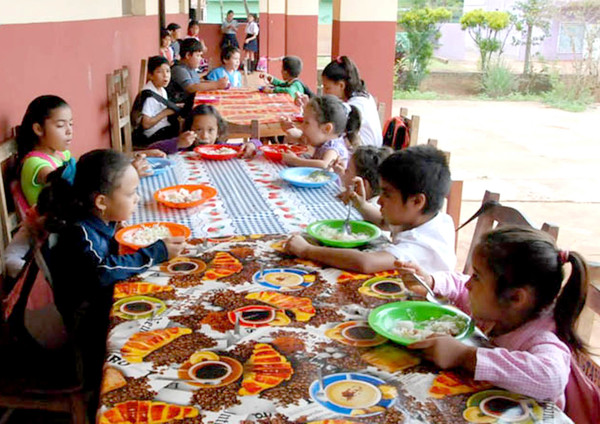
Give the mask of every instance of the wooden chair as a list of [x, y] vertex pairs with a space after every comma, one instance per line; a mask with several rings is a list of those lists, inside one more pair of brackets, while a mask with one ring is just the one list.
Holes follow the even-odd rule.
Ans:
[[239, 138], [243, 138], [245, 141], [249, 138], [256, 139], [260, 139], [260, 126], [258, 120], [252, 120], [250, 124], [246, 125], [235, 124], [233, 123], [228, 123], [228, 140]]
[[[515, 225], [536, 228], [534, 224], [519, 211], [511, 207], [503, 206], [498, 203], [500, 196], [499, 194], [486, 191], [483, 198], [482, 207], [478, 212], [477, 220], [473, 236], [463, 271], [466, 275], [472, 272], [472, 254], [475, 247], [483, 234], [491, 230], [496, 226], [511, 225]], [[550, 234], [556, 240], [558, 236], [559, 227], [554, 224], [544, 223], [540, 229]]]
[[[588, 288], [587, 299], [586, 304], [579, 318], [577, 325], [577, 331], [583, 342], [591, 347], [591, 353], [600, 355], [600, 266], [600, 262], [588, 262], [588, 268], [590, 280], [590, 284]], [[600, 372], [596, 377], [596, 384], [600, 384]], [[592, 340], [595, 334], [597, 340]], [[597, 343], [594, 346], [593, 342]]]
[[6, 270], [4, 252], [18, 226], [19, 218], [13, 207], [14, 203], [9, 195], [10, 191], [10, 181], [16, 178], [17, 160], [17, 146], [15, 138], [11, 138], [0, 145], [0, 166], [1, 170], [0, 177], [0, 214], [1, 218], [0, 243], [0, 270], [3, 277]]
[[108, 103], [110, 123], [112, 146], [113, 149], [120, 152], [130, 152], [133, 150], [132, 145], [132, 128], [130, 120], [131, 104], [128, 91], [129, 83], [129, 72], [126, 66], [106, 76], [107, 80], [107, 85]]
[[382, 128], [384, 127], [386, 119], [385, 120], [386, 108], [386, 104], [382, 102], [378, 102], [377, 105], [378, 114]]
[[143, 88], [147, 81], [147, 58], [142, 58], [141, 61], [139, 79], [138, 93], [141, 92]]
[[399, 116], [405, 121], [409, 130], [410, 138], [409, 146], [413, 146], [418, 144], [418, 139], [420, 119], [419, 115], [412, 115], [409, 119], [408, 114], [408, 108], [401, 108]]

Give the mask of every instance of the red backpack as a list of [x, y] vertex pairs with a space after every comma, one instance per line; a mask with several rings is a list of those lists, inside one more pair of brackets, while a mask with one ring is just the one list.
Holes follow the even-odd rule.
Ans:
[[407, 148], [410, 143], [410, 132], [406, 122], [400, 115], [396, 117], [393, 117], [387, 120], [384, 126], [383, 133], [383, 145], [388, 146], [396, 150]]

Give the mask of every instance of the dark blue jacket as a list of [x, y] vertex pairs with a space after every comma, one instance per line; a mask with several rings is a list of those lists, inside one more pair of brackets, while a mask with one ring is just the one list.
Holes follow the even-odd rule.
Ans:
[[110, 306], [114, 283], [136, 275], [155, 265], [168, 260], [168, 253], [164, 242], [158, 241], [131, 254], [118, 255], [118, 244], [114, 238], [116, 223], [107, 224], [95, 216], [91, 216], [66, 229], [58, 235], [57, 243], [50, 250], [50, 266], [57, 306], [65, 319], [84, 304], [105, 310]]

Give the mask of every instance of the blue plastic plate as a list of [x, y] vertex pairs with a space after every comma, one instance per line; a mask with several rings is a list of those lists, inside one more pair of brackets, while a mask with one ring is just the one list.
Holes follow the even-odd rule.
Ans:
[[145, 158], [152, 167], [153, 173], [149, 176], [154, 176], [159, 175], [167, 171], [174, 163], [170, 160], [165, 158], [151, 157]]
[[304, 180], [308, 175], [315, 171], [322, 171], [322, 168], [304, 167], [294, 167], [285, 169], [280, 172], [280, 177], [284, 180], [288, 182], [293, 185], [301, 187], [314, 188], [321, 187], [337, 179], [337, 174], [331, 172], [327, 172], [329, 179], [325, 181], [313, 182]]

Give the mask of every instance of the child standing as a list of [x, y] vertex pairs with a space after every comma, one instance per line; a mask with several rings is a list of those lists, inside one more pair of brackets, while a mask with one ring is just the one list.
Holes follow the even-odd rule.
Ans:
[[224, 77], [228, 78], [231, 87], [241, 87], [242, 83], [241, 73], [238, 70], [240, 63], [240, 52], [237, 47], [227, 46], [221, 50], [221, 61], [223, 66], [212, 70], [206, 77], [207, 80], [213, 81], [217, 81]]
[[357, 109], [345, 106], [340, 100], [333, 96], [324, 96], [312, 98], [304, 109], [304, 117], [300, 126], [307, 143], [316, 149], [311, 159], [300, 158], [293, 153], [282, 153], [283, 162], [291, 166], [301, 166], [325, 168], [336, 161], [341, 162], [345, 168], [349, 155], [345, 137], [349, 139], [352, 144], [360, 126], [360, 115]]
[[46, 219], [45, 224], [49, 232], [58, 234], [57, 242], [50, 250], [49, 263], [57, 307], [63, 316], [65, 323], [84, 350], [85, 372], [88, 385], [99, 380], [104, 356], [104, 334], [106, 333], [114, 283], [142, 272], [151, 266], [160, 263], [178, 255], [182, 250], [184, 242], [183, 237], [173, 237], [158, 241], [131, 254], [119, 255], [114, 235], [119, 223], [130, 218], [139, 200], [137, 192], [139, 178], [128, 157], [112, 150], [96, 150], [84, 154], [79, 160], [73, 186], [64, 180], [61, 168], [48, 177], [49, 185], [40, 193], [39, 211]]
[[21, 188], [30, 207], [37, 203], [38, 196], [42, 189], [48, 175], [54, 170], [66, 163], [72, 158], [69, 149], [73, 136], [73, 120], [71, 108], [62, 98], [52, 95], [44, 95], [36, 98], [29, 105], [23, 118], [16, 137], [19, 161], [21, 163], [20, 180]]
[[385, 224], [397, 226], [399, 231], [394, 234], [392, 243], [381, 251], [373, 252], [310, 245], [303, 237], [297, 235], [290, 238], [286, 245], [286, 251], [299, 257], [321, 262], [327, 265], [362, 273], [372, 273], [393, 269], [395, 260], [409, 260], [419, 264], [429, 272], [438, 271], [449, 271], [455, 268], [456, 258], [454, 251], [454, 241], [455, 233], [453, 221], [448, 215], [439, 211], [450, 188], [450, 171], [444, 153], [431, 146], [421, 145], [396, 152], [385, 159], [379, 168], [381, 187], [381, 194], [378, 201]]
[[[504, 227], [492, 231], [483, 236], [473, 252], [473, 274], [469, 276], [455, 273], [441, 273], [427, 274], [413, 264], [397, 263], [401, 270], [419, 273], [435, 292], [447, 297], [482, 324], [482, 328], [488, 328], [493, 347], [475, 347], [465, 345], [451, 337], [437, 337], [410, 344], [409, 348], [422, 350], [425, 357], [443, 368], [461, 367], [473, 373], [475, 380], [487, 381], [499, 387], [541, 400], [552, 400], [562, 409], [565, 405], [565, 388], [569, 397], [569, 386], [580, 378], [576, 368], [572, 368], [571, 353], [582, 349], [582, 344], [575, 332], [575, 323], [585, 303], [588, 280], [585, 261], [578, 253], [559, 250], [550, 236], [540, 231], [522, 227]], [[580, 399], [567, 397], [567, 411], [584, 407]], [[595, 416], [594, 420], [579, 419], [575, 422], [597, 422], [600, 417], [597, 403], [587, 417]], [[572, 270], [564, 287], [564, 266], [568, 263]]]
[[256, 21], [258, 16], [255, 14], [249, 14], [247, 18], [247, 23], [245, 31], [246, 32], [246, 36], [243, 47], [244, 53], [243, 65], [247, 72], [252, 73], [255, 69], [255, 55], [258, 51], [258, 42], [257, 38], [259, 33], [259, 27]]
[[161, 45], [159, 51], [161, 56], [167, 59], [169, 66], [173, 65], [174, 59], [174, 53], [171, 44], [172, 38], [168, 30], [161, 30]]
[[227, 12], [226, 18], [223, 22], [221, 26], [221, 31], [223, 35], [222, 41], [220, 46], [221, 50], [229, 46], [239, 48], [238, 40], [236, 35], [239, 24], [234, 18], [234, 13], [232, 9]]
[[179, 32], [180, 29], [182, 27], [176, 23], [170, 23], [166, 28], [171, 36], [172, 41], [170, 46], [173, 52], [174, 60], [180, 60]]
[[299, 57], [293, 56], [285, 56], [282, 61], [282, 69], [281, 71], [283, 80], [279, 80], [271, 75], [265, 74], [261, 74], [260, 77], [265, 79], [275, 87], [265, 87], [262, 92], [271, 93], [286, 93], [295, 98], [299, 95], [305, 94], [312, 98], [312, 94], [305, 85], [299, 78], [303, 66], [302, 61]]

